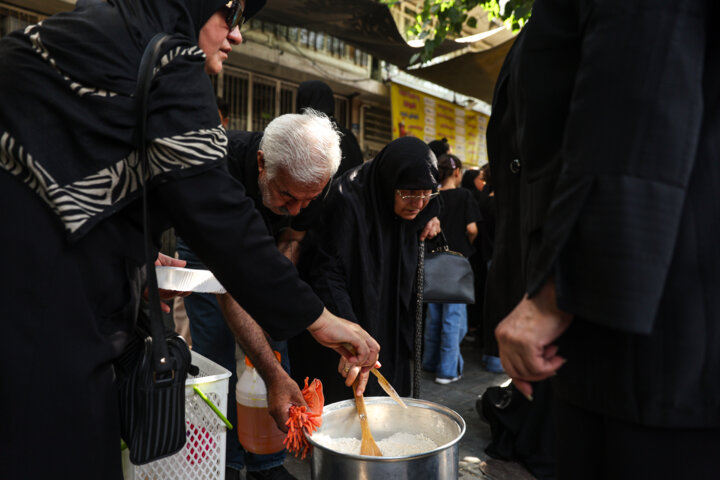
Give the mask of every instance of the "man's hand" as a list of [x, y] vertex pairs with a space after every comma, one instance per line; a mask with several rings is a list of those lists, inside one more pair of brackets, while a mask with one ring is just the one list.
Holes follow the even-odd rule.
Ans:
[[[378, 343], [363, 329], [359, 325], [336, 316], [324, 309], [320, 317], [307, 328], [309, 332], [320, 344], [336, 351], [352, 364], [369, 369], [375, 365], [378, 359], [380, 347]], [[352, 345], [356, 352], [351, 352], [342, 344], [346, 343]]]
[[558, 347], [552, 344], [568, 327], [572, 321], [572, 315], [557, 308], [554, 282], [551, 278], [534, 298], [525, 297], [515, 308], [498, 326], [495, 330], [503, 367], [519, 391], [532, 400], [532, 387], [529, 382], [538, 381], [551, 377], [564, 364], [565, 359], [557, 355]]
[[279, 429], [284, 432], [288, 431], [286, 424], [289, 417], [289, 410], [291, 405], [302, 406], [307, 406], [301, 391], [298, 386], [283, 369], [277, 369], [272, 377], [265, 380], [267, 389], [267, 397], [269, 412], [274, 419]]
[[420, 235], [420, 241], [424, 241], [427, 238], [433, 238], [440, 233], [441, 229], [440, 221], [439, 221], [438, 217], [434, 217], [429, 220]]

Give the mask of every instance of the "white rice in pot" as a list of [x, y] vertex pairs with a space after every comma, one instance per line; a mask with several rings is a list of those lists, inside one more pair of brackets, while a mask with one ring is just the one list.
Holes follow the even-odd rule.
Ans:
[[[427, 452], [437, 448], [437, 444], [432, 440], [423, 434], [411, 434], [402, 432], [398, 432], [389, 437], [376, 442], [384, 457], [403, 457]], [[340, 437], [342, 438], [333, 438], [325, 434], [319, 433], [315, 433], [311, 438], [317, 443], [331, 450], [344, 454], [360, 455], [361, 440], [356, 438]]]

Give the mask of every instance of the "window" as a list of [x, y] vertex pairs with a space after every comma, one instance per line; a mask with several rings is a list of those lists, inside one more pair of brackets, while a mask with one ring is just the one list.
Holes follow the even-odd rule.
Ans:
[[22, 29], [29, 25], [37, 23], [45, 18], [44, 16], [40, 15], [20, 9], [14, 8], [8, 5], [0, 5], [0, 38], [16, 30]]

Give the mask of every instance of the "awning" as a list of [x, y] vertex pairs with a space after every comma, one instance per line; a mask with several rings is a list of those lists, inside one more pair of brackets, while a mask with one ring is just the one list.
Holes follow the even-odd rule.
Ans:
[[409, 74], [429, 81], [464, 95], [480, 99], [488, 103], [492, 103], [493, 92], [502, 64], [514, 41], [514, 38], [497, 46], [484, 51], [464, 54], [444, 62], [423, 68], [407, 70]]
[[[374, 0], [270, 0], [256, 17], [260, 20], [287, 26], [292, 26], [326, 33], [343, 40], [378, 58], [402, 68], [408, 65], [411, 57], [422, 49], [410, 47], [400, 34], [387, 6]], [[435, 56], [446, 54], [460, 49], [466, 46], [452, 41], [446, 41], [435, 50]]]

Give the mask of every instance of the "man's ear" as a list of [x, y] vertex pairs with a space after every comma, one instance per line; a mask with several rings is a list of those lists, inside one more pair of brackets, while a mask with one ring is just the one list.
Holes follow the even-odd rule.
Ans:
[[264, 154], [262, 150], [258, 150], [257, 153], [257, 158], [258, 172], [261, 173], [264, 171], [265, 167]]

